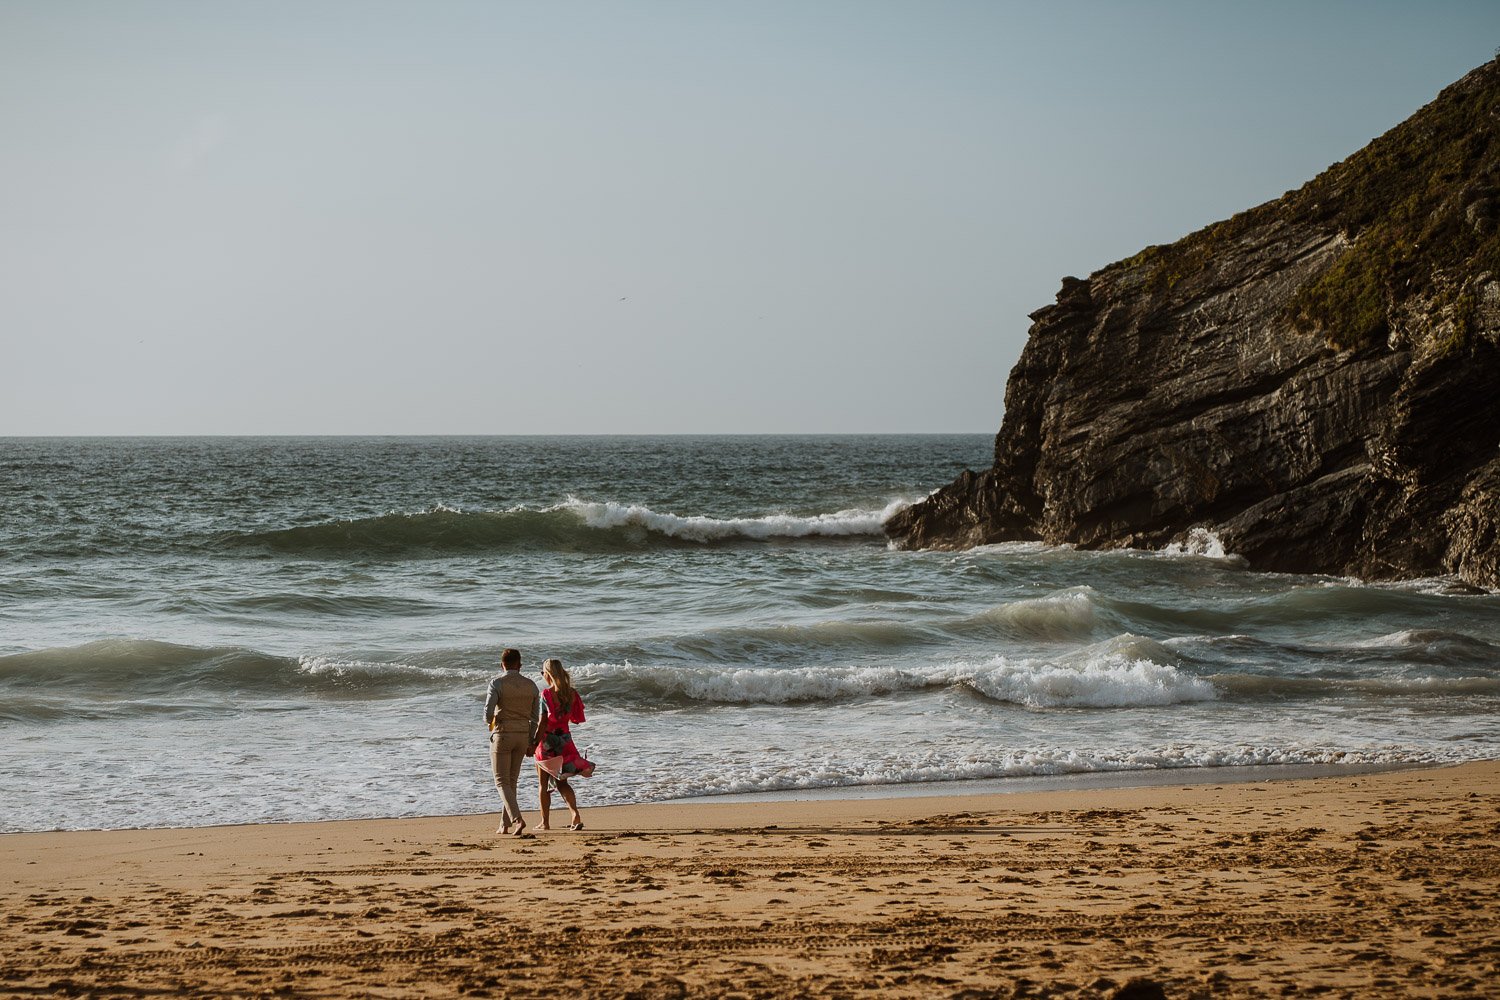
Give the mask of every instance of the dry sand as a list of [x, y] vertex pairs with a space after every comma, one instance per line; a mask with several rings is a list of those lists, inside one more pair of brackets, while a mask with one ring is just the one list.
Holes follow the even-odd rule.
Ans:
[[1426, 997], [1500, 996], [1500, 762], [1457, 767], [1308, 780], [961, 797], [586, 808], [586, 831], [555, 830], [522, 840], [493, 836], [494, 816], [145, 831], [5, 835], [0, 845], [0, 995], [157, 995], [717, 997], [1268, 996]]

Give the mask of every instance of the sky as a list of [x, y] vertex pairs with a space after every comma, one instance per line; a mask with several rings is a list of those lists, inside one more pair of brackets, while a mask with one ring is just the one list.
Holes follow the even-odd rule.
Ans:
[[601, 2], [0, 0], [0, 344], [5, 358], [0, 435], [744, 433], [995, 432], [1002, 418], [1004, 381], [1026, 340], [1029, 313], [1051, 302], [1064, 275], [1082, 275], [1283, 194], [1406, 118], [1500, 46], [1500, 2], [1216, 2], [749, 0]]

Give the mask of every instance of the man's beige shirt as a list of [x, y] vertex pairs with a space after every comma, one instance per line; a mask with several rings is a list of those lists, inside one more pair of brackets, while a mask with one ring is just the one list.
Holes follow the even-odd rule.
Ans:
[[485, 721], [488, 728], [494, 720], [493, 728], [499, 732], [518, 732], [527, 733], [529, 739], [535, 739], [540, 719], [540, 693], [537, 685], [518, 670], [508, 670], [491, 681], [485, 707]]

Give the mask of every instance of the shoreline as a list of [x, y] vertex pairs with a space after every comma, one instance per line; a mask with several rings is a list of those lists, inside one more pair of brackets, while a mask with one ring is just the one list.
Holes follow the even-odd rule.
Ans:
[[[926, 798], [944, 799], [1112, 789], [1125, 790], [1175, 785], [1234, 784], [1262, 781], [1273, 782], [1455, 767], [1482, 761], [1430, 763], [1304, 763], [1119, 770], [933, 781], [824, 786], [689, 796], [679, 798], [586, 806], [591, 809], [629, 809], [700, 805]], [[0, 840], [15, 836], [96, 833], [209, 830], [342, 823], [454, 820], [495, 815], [489, 811], [478, 812], [230, 822], [189, 826], [152, 826], [0, 831]], [[588, 779], [582, 779], [578, 789], [587, 796]], [[522, 810], [537, 815], [536, 807]], [[557, 808], [566, 810], [559, 798]]]
[[1135, 979], [1137, 995], [1432, 997], [1482, 991], [1500, 972], [1500, 761], [1279, 780], [803, 801], [685, 802], [589, 807], [584, 795], [585, 831], [555, 830], [520, 839], [493, 835], [495, 814], [193, 828], [4, 834], [0, 839], [0, 905], [7, 960], [0, 968], [0, 992], [114, 996], [158, 991], [196, 994], [403, 997], [437, 994], [704, 996], [1020, 996], [1117, 997]]
[[939, 781], [827, 786], [684, 797], [659, 803], [707, 804], [717, 802], [799, 801], [980, 796], [1088, 790], [1148, 788], [1166, 785], [1189, 785], [1298, 780], [1459, 766], [1476, 761], [1433, 763], [1306, 763], [1177, 767], [1173, 768], [1107, 770], [1049, 775], [1022, 775], [992, 778], [954, 779]]

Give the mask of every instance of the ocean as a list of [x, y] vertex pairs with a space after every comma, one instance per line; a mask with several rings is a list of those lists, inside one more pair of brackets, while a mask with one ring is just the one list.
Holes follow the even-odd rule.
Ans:
[[[600, 772], [578, 785], [582, 805], [916, 783], [935, 791], [963, 789], [957, 782], [1106, 773], [1202, 776], [1245, 765], [1397, 766], [1500, 757], [1500, 599], [1439, 579], [1392, 584], [1258, 572], [1205, 533], [1163, 551], [1086, 552], [1034, 544], [999, 545], [958, 553], [893, 551], [880, 530], [886, 515], [991, 458], [991, 435], [862, 436], [0, 439], [0, 831], [145, 827], [497, 812], [481, 706], [503, 647], [518, 647], [531, 677], [550, 655], [571, 669], [589, 713], [574, 735]], [[535, 780], [523, 774], [522, 807], [535, 805]]]

